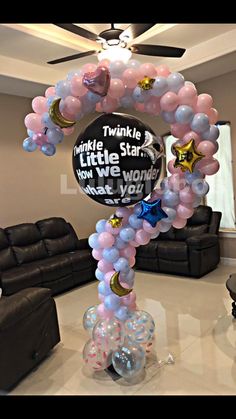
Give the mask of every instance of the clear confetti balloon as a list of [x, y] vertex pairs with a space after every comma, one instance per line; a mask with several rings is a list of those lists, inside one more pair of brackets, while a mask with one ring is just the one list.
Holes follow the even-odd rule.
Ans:
[[151, 315], [148, 313], [144, 311], [138, 310], [140, 311], [134, 311], [130, 318], [126, 320], [124, 324], [127, 336], [132, 340], [137, 343], [147, 343], [153, 337], [155, 328], [155, 324], [153, 319]]
[[93, 334], [92, 334], [94, 342], [99, 346], [99, 348], [103, 349], [109, 352], [111, 350], [115, 350], [118, 346], [123, 344], [125, 336], [125, 330], [123, 324], [118, 320], [113, 318], [109, 320], [100, 320], [95, 326], [93, 330]]
[[112, 363], [114, 368], [119, 375], [126, 379], [129, 379], [139, 375], [145, 366], [146, 359], [145, 356], [145, 352], [143, 348], [138, 344], [128, 339], [126, 339], [123, 345], [113, 352], [112, 357]]
[[88, 308], [84, 314], [83, 319], [83, 326], [85, 330], [87, 330], [92, 336], [92, 331], [99, 318], [97, 314], [97, 309], [98, 305], [94, 306], [92, 306]]
[[83, 358], [86, 364], [93, 370], [98, 371], [105, 370], [111, 363], [111, 358], [109, 352], [103, 350], [97, 346], [95, 342], [91, 339], [89, 340], [88, 340], [84, 347], [83, 352]]

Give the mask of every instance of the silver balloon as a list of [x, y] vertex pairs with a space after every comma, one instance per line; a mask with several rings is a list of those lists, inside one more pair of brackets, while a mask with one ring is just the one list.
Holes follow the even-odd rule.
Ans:
[[144, 311], [138, 310], [140, 311], [134, 311], [130, 318], [126, 320], [124, 324], [126, 332], [126, 335], [132, 340], [137, 343], [147, 343], [153, 337], [155, 328], [155, 324], [153, 319], [151, 315], [148, 313]]
[[112, 363], [115, 370], [118, 374], [126, 379], [129, 379], [134, 377], [141, 373], [141, 372], [145, 366], [146, 361], [144, 349], [138, 344], [128, 339], [126, 339], [123, 345], [113, 352], [112, 357]]
[[95, 325], [99, 319], [98, 315], [97, 314], [97, 309], [98, 305], [94, 306], [92, 306], [88, 308], [84, 314], [83, 319], [83, 325], [84, 329], [88, 331], [91, 336], [92, 334], [92, 332]]

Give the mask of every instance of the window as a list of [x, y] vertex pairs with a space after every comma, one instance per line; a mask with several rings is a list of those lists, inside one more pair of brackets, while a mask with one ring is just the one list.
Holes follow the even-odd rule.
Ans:
[[[218, 159], [220, 163], [220, 169], [214, 176], [206, 176], [206, 180], [210, 187], [210, 189], [204, 200], [204, 204], [211, 206], [216, 211], [222, 212], [222, 217], [220, 227], [223, 229], [235, 229], [235, 215], [234, 196], [233, 171], [231, 141], [231, 131], [229, 122], [219, 122], [218, 125], [220, 131], [220, 135], [218, 139], [219, 148], [214, 157]], [[171, 135], [167, 134], [163, 137], [164, 139], [166, 154], [166, 162], [174, 158], [174, 157], [171, 151], [171, 146], [177, 139]], [[170, 175], [166, 167], [167, 174]]]

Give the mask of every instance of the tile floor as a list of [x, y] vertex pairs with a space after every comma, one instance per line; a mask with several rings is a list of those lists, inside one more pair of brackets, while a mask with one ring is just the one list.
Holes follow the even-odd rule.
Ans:
[[[165, 395], [173, 394], [186, 395], [203, 395], [236, 394], [236, 322], [231, 315], [231, 300], [225, 287], [225, 283], [230, 273], [234, 272], [236, 268], [222, 265], [213, 272], [198, 280], [189, 278], [144, 272], [136, 272], [135, 287], [139, 308], [148, 311], [153, 317], [156, 324], [156, 331], [155, 342], [152, 352], [148, 357], [144, 376], [132, 382], [127, 382], [123, 379], [115, 380], [105, 372], [91, 373], [83, 363], [82, 354], [83, 347], [88, 338], [87, 332], [83, 331], [82, 322], [83, 314], [88, 307], [98, 303], [96, 282], [73, 290], [56, 298], [61, 335], [61, 341], [40, 366], [25, 378], [10, 394], [19, 395]], [[166, 363], [169, 352], [173, 355], [175, 363], [171, 364]]]

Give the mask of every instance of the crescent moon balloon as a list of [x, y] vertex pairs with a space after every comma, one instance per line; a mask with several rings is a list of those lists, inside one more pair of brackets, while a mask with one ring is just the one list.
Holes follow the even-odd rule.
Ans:
[[49, 109], [49, 114], [52, 121], [61, 128], [65, 128], [73, 126], [76, 122], [77, 121], [72, 121], [65, 118], [63, 116], [60, 111], [59, 106], [61, 99], [62, 98], [56, 98], [52, 103]]
[[110, 287], [113, 292], [114, 293], [120, 297], [122, 297], [128, 295], [132, 290], [133, 289], [129, 289], [122, 287], [122, 286], [119, 281], [119, 272], [115, 272], [115, 274], [113, 274], [110, 280]]

